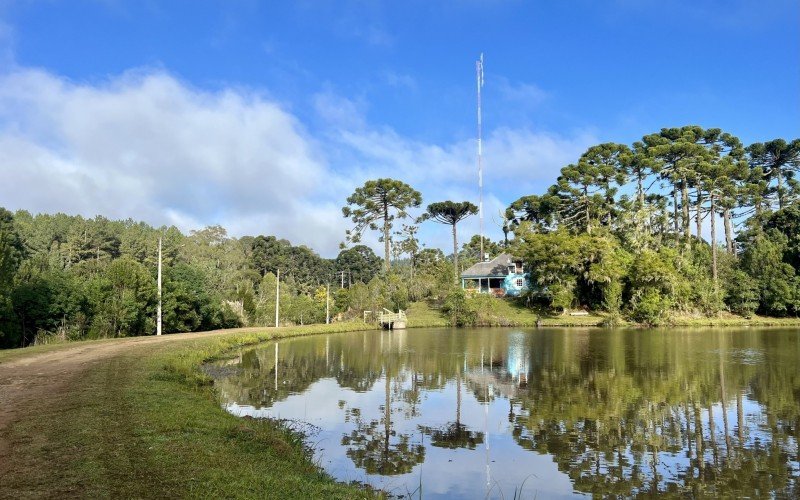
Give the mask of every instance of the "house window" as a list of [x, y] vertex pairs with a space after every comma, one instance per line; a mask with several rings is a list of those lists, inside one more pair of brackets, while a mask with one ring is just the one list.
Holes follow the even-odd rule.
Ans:
[[514, 283], [517, 288], [522, 288], [524, 284], [524, 279], [522, 278], [517, 278]]
[[508, 268], [508, 273], [511, 274], [515, 274], [516, 272], [516, 266], [514, 265], [510, 265]]

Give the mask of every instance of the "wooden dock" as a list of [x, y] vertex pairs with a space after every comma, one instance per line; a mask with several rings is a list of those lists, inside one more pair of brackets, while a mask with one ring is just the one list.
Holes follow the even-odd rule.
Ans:
[[400, 310], [396, 313], [385, 308], [378, 314], [378, 321], [382, 328], [394, 330], [405, 329], [407, 324], [407, 317], [405, 311]]

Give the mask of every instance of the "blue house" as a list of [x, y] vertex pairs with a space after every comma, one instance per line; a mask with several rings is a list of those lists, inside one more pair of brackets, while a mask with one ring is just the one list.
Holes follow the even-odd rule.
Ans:
[[473, 291], [477, 293], [490, 293], [499, 297], [516, 297], [528, 288], [529, 274], [525, 272], [522, 261], [506, 253], [502, 253], [493, 259], [477, 263], [466, 270], [461, 274], [462, 288], [468, 291]]

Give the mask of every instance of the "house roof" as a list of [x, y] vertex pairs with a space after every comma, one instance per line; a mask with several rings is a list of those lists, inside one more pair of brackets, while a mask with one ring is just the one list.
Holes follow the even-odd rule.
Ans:
[[493, 259], [489, 261], [476, 263], [461, 274], [461, 278], [478, 277], [504, 277], [508, 275], [508, 266], [516, 260], [509, 254], [505, 253], [501, 253]]

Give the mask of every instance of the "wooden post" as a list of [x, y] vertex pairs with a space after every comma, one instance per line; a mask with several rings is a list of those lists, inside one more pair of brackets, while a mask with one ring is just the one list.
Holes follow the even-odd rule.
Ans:
[[280, 303], [279, 299], [280, 289], [280, 271], [278, 268], [277, 272], [276, 295], [276, 302], [275, 323], [275, 327], [279, 327], [279, 311]]
[[330, 324], [330, 315], [329, 300], [330, 288], [330, 284], [327, 284], [326, 293], [326, 324]]
[[156, 335], [158, 336], [162, 335], [162, 238], [159, 236], [158, 257], [157, 288], [158, 288], [157, 295], [158, 293], [157, 318], [157, 330]]

